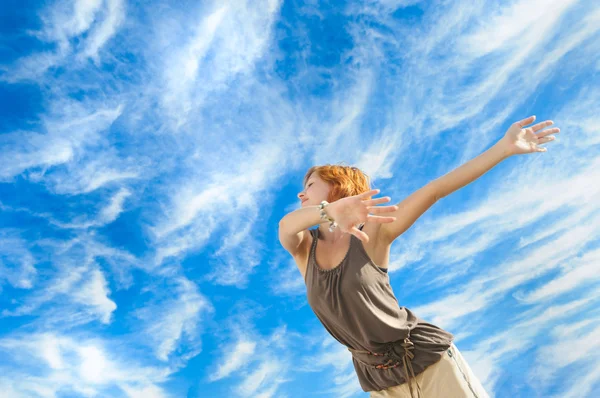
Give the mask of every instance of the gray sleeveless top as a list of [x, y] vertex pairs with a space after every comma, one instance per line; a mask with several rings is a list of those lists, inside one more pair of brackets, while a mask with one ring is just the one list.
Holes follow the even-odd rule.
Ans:
[[[413, 393], [411, 380], [429, 366], [439, 361], [454, 339], [452, 334], [432, 324], [426, 322], [408, 309], [399, 305], [389, 282], [389, 275], [378, 267], [369, 257], [359, 239], [352, 235], [348, 252], [340, 264], [329, 270], [320, 268], [315, 259], [315, 252], [318, 241], [318, 228], [310, 230], [313, 239], [305, 276], [308, 302], [317, 317], [326, 329], [335, 339], [348, 348], [352, 355], [354, 368], [363, 391], [378, 391], [409, 381], [409, 390]], [[416, 390], [421, 390], [417, 383]]]

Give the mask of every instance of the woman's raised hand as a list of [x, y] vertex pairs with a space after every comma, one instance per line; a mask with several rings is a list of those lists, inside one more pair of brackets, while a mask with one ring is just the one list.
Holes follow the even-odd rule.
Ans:
[[341, 231], [345, 233], [350, 233], [354, 235], [363, 242], [368, 242], [369, 238], [366, 233], [357, 228], [357, 225], [368, 221], [382, 223], [389, 223], [395, 221], [396, 217], [373, 215], [369, 213], [378, 214], [389, 213], [397, 210], [399, 206], [375, 206], [390, 201], [391, 197], [385, 197], [374, 199], [365, 199], [379, 193], [380, 189], [373, 189], [373, 190], [353, 196], [343, 198], [329, 204], [325, 209], [328, 216], [334, 219]]
[[559, 128], [544, 129], [552, 125], [553, 121], [549, 120], [541, 122], [529, 127], [525, 127], [534, 122], [536, 118], [534, 115], [514, 123], [510, 126], [505, 135], [500, 141], [508, 155], [525, 154], [539, 152], [547, 152], [546, 148], [539, 145], [555, 140], [554, 134], [561, 132]]

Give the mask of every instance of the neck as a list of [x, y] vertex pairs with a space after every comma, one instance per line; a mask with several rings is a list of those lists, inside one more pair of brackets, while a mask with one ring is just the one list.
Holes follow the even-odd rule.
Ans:
[[333, 244], [339, 241], [347, 234], [344, 234], [338, 227], [332, 232], [329, 231], [329, 223], [324, 223], [319, 226], [319, 235], [323, 241]]

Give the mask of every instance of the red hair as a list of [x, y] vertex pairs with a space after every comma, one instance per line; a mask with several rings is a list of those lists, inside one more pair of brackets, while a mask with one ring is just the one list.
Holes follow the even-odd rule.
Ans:
[[[333, 186], [326, 200], [330, 203], [342, 198], [357, 195], [371, 190], [369, 178], [366, 174], [356, 167], [326, 164], [322, 166], [314, 166], [309, 169], [306, 174], [303, 181], [303, 186], [305, 186], [307, 181], [314, 172], [324, 181]], [[363, 199], [365, 200], [371, 199], [370, 197]]]

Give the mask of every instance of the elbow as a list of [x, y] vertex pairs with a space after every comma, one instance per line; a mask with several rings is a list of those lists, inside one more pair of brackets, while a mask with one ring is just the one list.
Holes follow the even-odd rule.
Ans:
[[438, 180], [436, 180], [431, 183], [431, 193], [433, 197], [434, 203], [438, 201], [445, 196], [439, 184], [435, 182]]
[[278, 236], [281, 237], [285, 232], [286, 228], [285, 217], [281, 219], [278, 224]]

